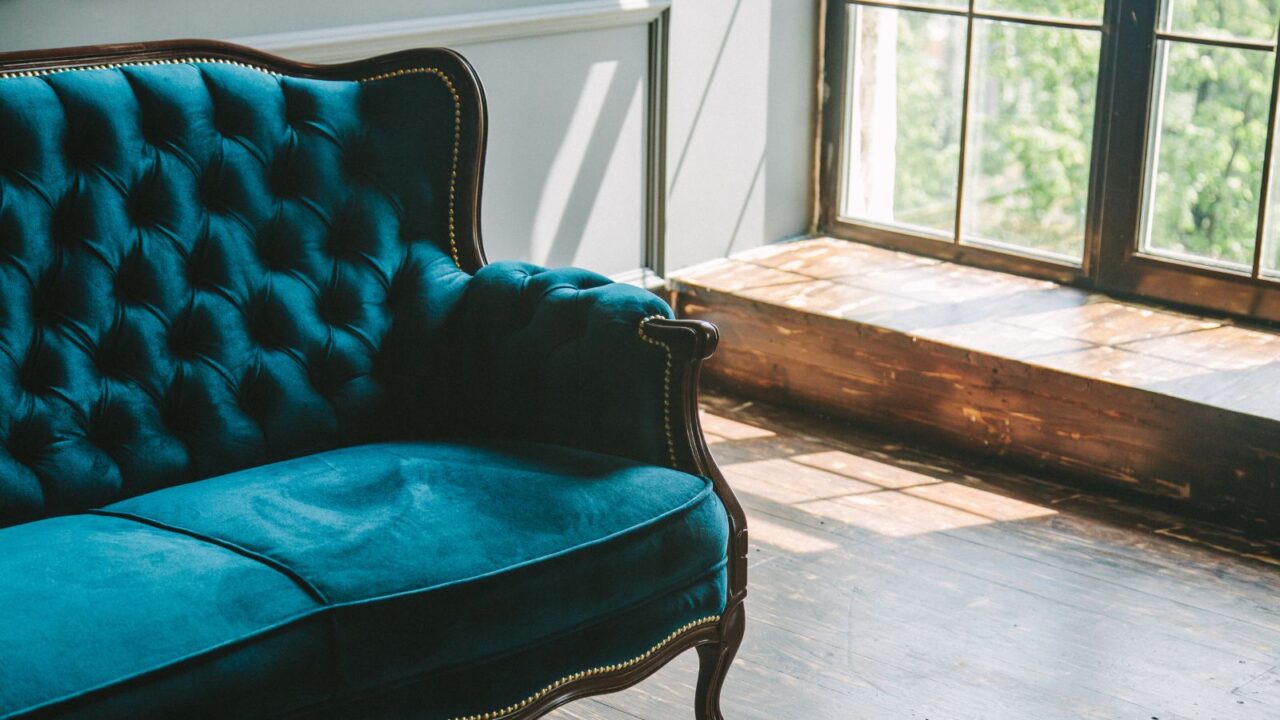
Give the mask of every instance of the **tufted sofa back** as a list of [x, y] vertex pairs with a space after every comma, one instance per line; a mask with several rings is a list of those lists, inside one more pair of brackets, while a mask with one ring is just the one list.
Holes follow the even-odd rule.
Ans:
[[426, 370], [433, 328], [469, 277], [461, 271], [455, 213], [462, 113], [451, 73], [427, 65], [340, 80], [293, 77], [225, 60], [170, 60], [0, 76], [0, 526], [40, 516], [91, 507], [130, 495], [292, 456], [396, 434], [405, 409], [396, 404], [406, 378]]

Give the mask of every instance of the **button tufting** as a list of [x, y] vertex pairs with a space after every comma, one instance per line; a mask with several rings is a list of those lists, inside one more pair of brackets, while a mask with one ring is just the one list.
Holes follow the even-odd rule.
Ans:
[[166, 140], [166, 134], [170, 125], [162, 115], [153, 111], [145, 111], [141, 114], [140, 133], [144, 142], [153, 146], [162, 145]]
[[17, 381], [20, 388], [30, 394], [38, 396], [47, 393], [56, 380], [55, 375], [55, 369], [41, 350], [41, 346], [36, 342], [32, 342], [32, 348], [22, 362], [18, 370]]
[[147, 303], [150, 296], [151, 283], [141, 250], [135, 246], [126, 257], [119, 267], [114, 277], [113, 288], [116, 299], [123, 304], [132, 305], [138, 305]]
[[290, 197], [296, 194], [297, 185], [300, 179], [294, 169], [294, 163], [290, 152], [285, 150], [278, 154], [270, 166], [268, 179], [271, 192], [278, 197]]
[[245, 315], [246, 329], [251, 340], [261, 347], [269, 349], [279, 348], [282, 344], [280, 337], [279, 319], [274, 317], [275, 313], [271, 305], [269, 296], [262, 294], [245, 305]]
[[50, 238], [54, 244], [66, 247], [78, 244], [84, 235], [84, 226], [87, 219], [75, 194], [68, 194], [62, 198], [53, 211], [50, 223]]
[[86, 438], [92, 443], [109, 452], [118, 448], [126, 442], [131, 430], [129, 426], [135, 423], [123, 406], [99, 399], [92, 409], [85, 431]]
[[209, 290], [215, 288], [219, 284], [220, 274], [215, 266], [216, 256], [213, 245], [214, 241], [206, 237], [198, 241], [189, 255], [184, 267], [186, 280], [191, 287], [198, 290]]
[[169, 351], [175, 357], [182, 359], [193, 359], [199, 356], [202, 349], [201, 342], [201, 327], [192, 313], [188, 311], [179, 316], [171, 325], [167, 333], [166, 339]]
[[30, 314], [33, 320], [39, 325], [48, 326], [56, 324], [62, 319], [64, 312], [63, 304], [66, 299], [66, 295], [58, 290], [58, 276], [53, 272], [47, 272], [37, 279], [31, 298]]
[[331, 396], [339, 392], [349, 381], [332, 362], [314, 362], [307, 369], [308, 379], [312, 386], [323, 395]]
[[338, 223], [328, 235], [325, 244], [325, 252], [330, 256], [337, 259], [349, 260], [358, 256], [359, 252], [352, 241], [352, 236], [344, 224]]
[[110, 332], [99, 345], [94, 355], [94, 364], [103, 377], [116, 380], [124, 380], [129, 378], [127, 355], [121, 332], [117, 329]]
[[[23, 92], [33, 101], [0, 119], [0, 264], [8, 301], [0, 306], [1, 333], [0, 376], [0, 452], [40, 468], [40, 483], [70, 511], [87, 505], [72, 483], [84, 475], [77, 463], [130, 449], [130, 462], [117, 467], [121, 485], [92, 498], [96, 505], [142, 486], [160, 487], [243, 466], [249, 436], [269, 455], [289, 450], [279, 439], [310, 432], [282, 427], [328, 397], [339, 399], [328, 412], [336, 427], [361, 426], [389, 399], [418, 389], [402, 387], [403, 365], [420, 365], [436, 310], [460, 301], [468, 278], [450, 276], [455, 255], [453, 214], [463, 212], [455, 184], [463, 147], [460, 126], [431, 126], [461, 103], [446, 74], [428, 67], [412, 70], [442, 83], [450, 97], [410, 95], [372, 104], [357, 82], [271, 79], [259, 70], [214, 60], [197, 64], [209, 98], [171, 66], [129, 62], [134, 93], [120, 92], [121, 73], [48, 73], [47, 81], [0, 83], [0, 105], [12, 110]], [[246, 425], [250, 414], [261, 425], [261, 439]], [[12, 516], [0, 507], [0, 526]], [[345, 439], [314, 437], [316, 444]]]
[[99, 141], [94, 135], [85, 128], [68, 126], [65, 131], [63, 139], [63, 149], [65, 158], [70, 165], [83, 168], [91, 165], [95, 162], [92, 156], [94, 147]]
[[185, 435], [197, 421], [187, 404], [186, 395], [182, 386], [183, 380], [180, 374], [166, 390], [160, 402], [159, 413], [162, 421], [167, 428], [178, 435]]
[[255, 247], [258, 256], [264, 267], [272, 272], [287, 272], [298, 260], [298, 241], [289, 235], [288, 231], [278, 225], [275, 225], [263, 232], [256, 238]]
[[317, 299], [317, 314], [328, 325], [343, 325], [351, 322], [358, 316], [360, 302], [358, 297], [351, 293], [331, 289], [320, 295]]
[[13, 458], [23, 465], [32, 465], [38, 458], [43, 448], [48, 446], [46, 434], [29, 421], [17, 422], [11, 427], [9, 436], [6, 441], [6, 449]]
[[223, 194], [221, 186], [221, 173], [211, 168], [207, 168], [199, 177], [197, 185], [197, 196], [201, 204], [205, 207], [213, 210], [221, 208]]
[[159, 220], [159, 211], [164, 203], [156, 198], [157, 193], [154, 188], [154, 181], [146, 180], [135, 186], [126, 196], [126, 207], [129, 218], [137, 226], [145, 227], [157, 224]]

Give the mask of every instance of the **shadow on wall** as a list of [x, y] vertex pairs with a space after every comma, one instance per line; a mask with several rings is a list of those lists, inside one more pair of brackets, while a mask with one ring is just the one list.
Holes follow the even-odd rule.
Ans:
[[[671, 94], [668, 158], [668, 267], [676, 268], [803, 233], [807, 227], [809, 158], [811, 153], [814, 64], [817, 4], [782, 0], [718, 0], [676, 5], [674, 10]], [[686, 36], [700, 29], [699, 39]]]
[[638, 106], [647, 82], [645, 67], [633, 58], [626, 59], [595, 62], [590, 67], [567, 130], [549, 172], [540, 197], [534, 224], [534, 246], [540, 250], [545, 246], [546, 261], [553, 265], [573, 263], [592, 212], [596, 205], [606, 173], [618, 150], [628, 117]]
[[576, 264], [609, 274], [638, 268], [643, 250], [644, 123], [647, 78], [648, 30], [643, 26], [628, 26], [593, 32], [564, 34], [463, 47], [487, 86], [491, 123], [483, 221], [489, 255], [495, 259], [519, 258], [553, 266]]

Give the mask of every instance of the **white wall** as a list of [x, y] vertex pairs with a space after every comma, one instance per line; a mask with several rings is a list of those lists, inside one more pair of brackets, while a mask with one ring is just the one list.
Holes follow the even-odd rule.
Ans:
[[[631, 26], [458, 47], [475, 66], [486, 87], [491, 123], [482, 225], [489, 258], [525, 258], [553, 266], [575, 264], [611, 275], [637, 269], [643, 260], [645, 176], [645, 120], [648, 32], [646, 26]], [[522, 63], [515, 58], [537, 59]]]
[[672, 6], [668, 119], [667, 269], [671, 270], [803, 233], [807, 230], [815, 75], [817, 1], [808, 0], [676, 0]]
[[[555, 265], [574, 263], [612, 274], [638, 267], [642, 255], [649, 29], [628, 19], [627, 24], [488, 42], [455, 43], [478, 67], [490, 101], [491, 131], [483, 223], [490, 257], [530, 259]], [[666, 265], [669, 270], [802, 233], [806, 227], [817, 0], [672, 0], [668, 91]], [[0, 3], [0, 51], [179, 37], [235, 38], [427, 18], [450, 18], [510, 10], [520, 17], [573, 10], [573, 2], [536, 0], [219, 0], [7, 0]], [[619, 9], [650, 4], [655, 0], [614, 0]], [[612, 3], [586, 0], [593, 8]]]

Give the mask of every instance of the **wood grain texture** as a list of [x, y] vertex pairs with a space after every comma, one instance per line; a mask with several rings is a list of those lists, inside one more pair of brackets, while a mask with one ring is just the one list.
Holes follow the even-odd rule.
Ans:
[[1061, 475], [1066, 480], [1145, 496], [1265, 534], [1280, 532], [1280, 337], [1273, 332], [1127, 303], [1046, 282], [933, 261], [913, 263], [900, 253], [840, 241], [813, 240], [766, 248], [697, 269], [671, 281], [678, 313], [718, 324], [723, 338], [718, 355], [705, 368], [713, 383], [758, 397], [838, 416]]
[[[995, 464], [945, 456], [835, 422], [725, 395], [705, 399], [703, 427], [718, 463], [746, 507], [752, 529], [750, 627], [722, 695], [728, 720], [934, 718], [940, 720], [1072, 719], [1269, 720], [1280, 714], [1280, 544], [1249, 539], [1229, 530], [1088, 494]], [[687, 652], [640, 685], [621, 693], [569, 706], [549, 716], [555, 720], [687, 719], [698, 658]], [[827, 512], [834, 500], [860, 510], [854, 513]], [[795, 477], [794, 493], [775, 494]]]

